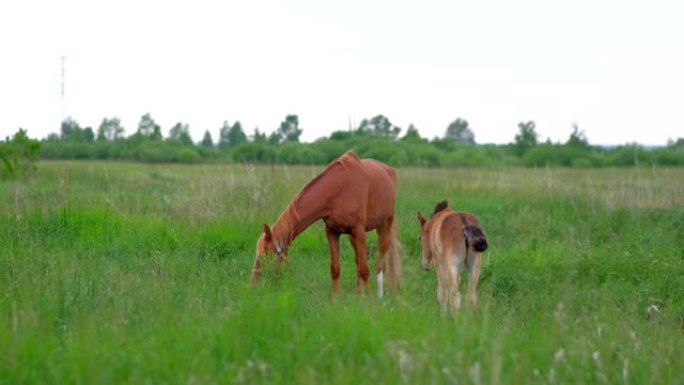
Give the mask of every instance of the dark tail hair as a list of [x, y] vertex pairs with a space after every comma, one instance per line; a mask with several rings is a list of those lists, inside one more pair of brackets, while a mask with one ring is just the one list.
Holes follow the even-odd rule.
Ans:
[[486, 250], [488, 246], [488, 243], [485, 235], [481, 228], [473, 225], [466, 225], [464, 228], [464, 234], [466, 238], [466, 242], [472, 245], [474, 250], [478, 252], [482, 252]]
[[485, 234], [479, 226], [468, 224], [465, 213], [459, 215], [463, 225], [463, 231], [465, 239], [466, 249], [471, 245], [476, 252], [482, 252], [486, 250], [488, 246], [487, 240]]

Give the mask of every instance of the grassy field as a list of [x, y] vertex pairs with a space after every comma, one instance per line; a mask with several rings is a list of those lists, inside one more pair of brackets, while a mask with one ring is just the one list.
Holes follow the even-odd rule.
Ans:
[[[322, 167], [216, 166], [182, 166], [84, 162], [45, 162], [30, 181], [0, 182], [0, 384], [105, 384], [324, 383], [373, 384], [526, 384], [537, 383], [684, 384], [684, 169], [647, 168], [584, 170], [532, 169], [400, 169], [397, 209], [403, 252], [404, 287], [398, 293], [389, 292], [383, 300], [354, 293], [355, 269], [350, 245], [343, 239], [341, 297], [331, 301], [328, 250], [322, 224], [316, 223], [292, 244], [289, 262], [280, 275], [267, 265], [262, 283], [255, 287], [247, 283], [262, 222], [272, 223], [293, 196]], [[478, 214], [491, 243], [483, 264], [478, 310], [463, 309], [453, 318], [439, 313], [434, 272], [421, 269], [416, 209], [426, 214], [442, 198], [458, 209]], [[372, 261], [378, 244], [374, 234], [369, 236]]]

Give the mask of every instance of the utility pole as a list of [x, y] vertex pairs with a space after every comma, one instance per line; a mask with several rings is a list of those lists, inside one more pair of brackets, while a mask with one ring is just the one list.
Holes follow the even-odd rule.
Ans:
[[65, 115], [65, 57], [63, 54], [61, 57], [61, 100], [60, 113], [59, 132], [61, 132], [61, 127], [62, 123], [65, 119], [64, 113]]

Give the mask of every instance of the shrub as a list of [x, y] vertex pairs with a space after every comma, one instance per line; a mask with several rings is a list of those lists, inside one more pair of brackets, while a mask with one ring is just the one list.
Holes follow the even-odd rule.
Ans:
[[29, 139], [25, 130], [20, 129], [12, 138], [0, 143], [0, 161], [2, 165], [0, 169], [0, 178], [5, 179], [20, 177], [29, 177], [36, 169], [35, 163], [38, 159], [40, 154], [40, 141], [33, 139]]

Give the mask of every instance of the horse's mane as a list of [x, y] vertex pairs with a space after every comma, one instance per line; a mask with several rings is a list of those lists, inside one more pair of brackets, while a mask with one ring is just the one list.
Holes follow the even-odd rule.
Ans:
[[448, 208], [448, 202], [445, 200], [438, 203], [437, 204], [434, 209], [432, 216], [433, 217], [438, 213]]
[[329, 168], [335, 164], [339, 164], [345, 169], [347, 169], [350, 164], [358, 162], [360, 159], [356, 153], [352, 150], [349, 150], [342, 155], [338, 158], [330, 163], [328, 167]]
[[336, 165], [340, 165], [343, 169], [347, 170], [351, 165], [360, 161], [359, 157], [353, 150], [349, 150], [329, 164], [326, 169], [304, 186], [293, 198], [286, 208], [277, 219], [276, 223], [280, 223], [287, 224], [286, 228], [291, 228], [291, 224], [300, 220], [300, 216], [298, 211], [299, 201], [302, 196], [322, 179], [331, 172], [331, 171]]
[[289, 205], [297, 205], [300, 197], [315, 185], [320, 182], [320, 180], [330, 173], [334, 166], [339, 165], [344, 169], [347, 170], [351, 165], [360, 161], [360, 159], [356, 153], [352, 150], [349, 150], [342, 155], [338, 158], [329, 163], [325, 170], [318, 175], [303, 187], [297, 195], [293, 199]]

